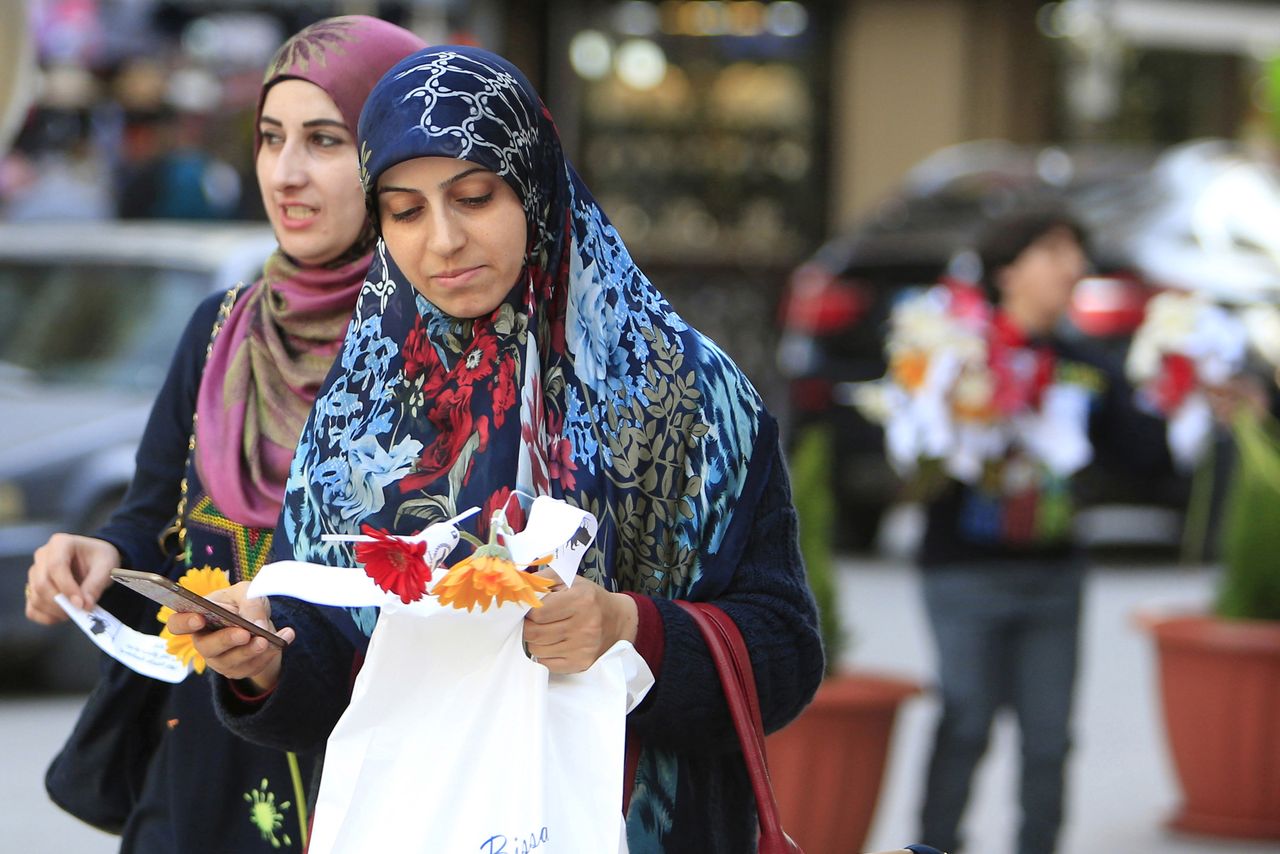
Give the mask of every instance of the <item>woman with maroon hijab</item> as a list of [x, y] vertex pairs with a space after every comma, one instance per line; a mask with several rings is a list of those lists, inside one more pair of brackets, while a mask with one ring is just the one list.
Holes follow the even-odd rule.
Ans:
[[[137, 472], [122, 506], [93, 537], [57, 533], [35, 553], [27, 586], [27, 617], [47, 625], [67, 618], [53, 597], [60, 593], [86, 610], [98, 603], [138, 629], [160, 632], [155, 605], [111, 586], [109, 570], [119, 566], [163, 573], [203, 592], [254, 577], [269, 553], [295, 445], [318, 389], [340, 347], [370, 262], [375, 236], [366, 214], [355, 139], [357, 121], [366, 96], [387, 69], [425, 44], [408, 31], [374, 18], [351, 16], [323, 20], [304, 29], [282, 46], [267, 70], [259, 101], [255, 141], [257, 174], [263, 201], [279, 244], [256, 283], [204, 301], [191, 318], [152, 413], [137, 456]], [[250, 745], [223, 729], [215, 718], [205, 678], [195, 674], [167, 691], [156, 752], [122, 833], [122, 852], [302, 851], [306, 841], [306, 791], [315, 758]], [[172, 638], [169, 649], [205, 670], [188, 638]]]

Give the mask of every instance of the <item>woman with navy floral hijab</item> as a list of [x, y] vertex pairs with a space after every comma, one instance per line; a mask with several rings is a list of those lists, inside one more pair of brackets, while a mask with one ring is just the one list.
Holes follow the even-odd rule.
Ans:
[[[598, 537], [583, 563], [584, 582], [550, 592], [525, 621], [528, 650], [555, 673], [583, 671], [618, 639], [632, 640], [657, 677], [655, 688], [629, 718], [629, 731], [644, 746], [627, 822], [630, 851], [742, 852], [754, 849], [752, 797], [716, 672], [696, 626], [670, 599], [716, 600], [737, 622], [751, 650], [765, 723], [772, 730], [794, 718], [816, 690], [823, 664], [815, 613], [797, 550], [795, 516], [774, 422], [743, 373], [714, 343], [686, 324], [633, 263], [624, 244], [562, 153], [552, 118], [522, 74], [502, 58], [479, 49], [452, 47], [418, 52], [390, 70], [368, 99], [359, 126], [362, 173], [369, 208], [382, 236], [340, 357], [316, 401], [295, 456], [276, 542], [278, 556], [354, 566], [350, 545], [323, 541], [324, 534], [357, 532], [362, 524], [406, 534], [473, 506], [519, 513], [517, 496], [550, 495], [591, 511], [601, 521]], [[252, 741], [314, 747], [326, 737], [347, 704], [351, 671], [377, 615], [328, 611], [282, 599], [274, 604], [274, 622], [297, 639], [282, 655], [260, 649], [228, 631], [200, 635], [196, 642], [212, 668], [240, 684], [219, 694], [225, 721]], [[269, 609], [241, 598], [242, 609], [265, 618]], [[489, 512], [473, 517], [483, 539]]]

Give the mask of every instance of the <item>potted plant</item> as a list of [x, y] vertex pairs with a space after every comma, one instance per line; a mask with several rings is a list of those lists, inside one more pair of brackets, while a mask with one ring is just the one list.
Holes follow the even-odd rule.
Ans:
[[1184, 799], [1169, 823], [1174, 829], [1192, 833], [1245, 838], [1280, 839], [1280, 789], [1275, 776], [1280, 761], [1280, 539], [1280, 426], [1270, 417], [1245, 410], [1238, 415], [1233, 426], [1239, 456], [1227, 503], [1222, 546], [1223, 572], [1212, 614], [1144, 615], [1139, 620], [1153, 635], [1158, 652], [1161, 695], [1166, 733]]
[[766, 739], [770, 768], [783, 826], [808, 854], [841, 854], [862, 849], [874, 813], [897, 711], [902, 702], [920, 691], [916, 683], [896, 677], [844, 670], [839, 666], [847, 635], [840, 622], [832, 550], [835, 501], [830, 479], [831, 439], [828, 425], [807, 427], [799, 437], [791, 457], [793, 491], [800, 523], [800, 544], [810, 584], [818, 604], [828, 672], [812, 703], [793, 723]]

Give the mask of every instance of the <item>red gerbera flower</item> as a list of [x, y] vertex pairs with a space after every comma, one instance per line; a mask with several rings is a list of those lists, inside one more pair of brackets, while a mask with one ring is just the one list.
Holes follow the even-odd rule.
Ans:
[[374, 542], [358, 542], [355, 547], [357, 560], [362, 564], [366, 573], [382, 589], [398, 596], [406, 604], [421, 599], [432, 576], [432, 570], [424, 558], [427, 546], [425, 541], [409, 542], [391, 535], [386, 531], [364, 524], [360, 527], [364, 534], [374, 538]]

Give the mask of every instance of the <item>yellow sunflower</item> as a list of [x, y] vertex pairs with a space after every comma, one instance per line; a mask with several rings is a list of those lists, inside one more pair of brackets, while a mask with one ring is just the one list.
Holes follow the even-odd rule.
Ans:
[[[505, 602], [522, 602], [538, 608], [542, 603], [536, 594], [548, 590], [556, 584], [555, 580], [523, 571], [509, 558], [507, 550], [503, 547], [481, 546], [475, 553], [454, 565], [432, 591], [441, 604], [470, 611], [478, 605], [483, 613], [495, 599], [500, 607]], [[549, 557], [534, 563], [546, 563]]]
[[[167, 623], [170, 616], [175, 613], [174, 609], [164, 606], [157, 612], [157, 619], [166, 626], [159, 634], [167, 642], [167, 651], [185, 664], [191, 664], [197, 673], [203, 673], [206, 665], [204, 658], [195, 650], [191, 635], [174, 635], [167, 628]], [[179, 585], [202, 596], [206, 596], [212, 592], [230, 586], [229, 576], [224, 570], [206, 566], [200, 569], [191, 569], [178, 581]]]

